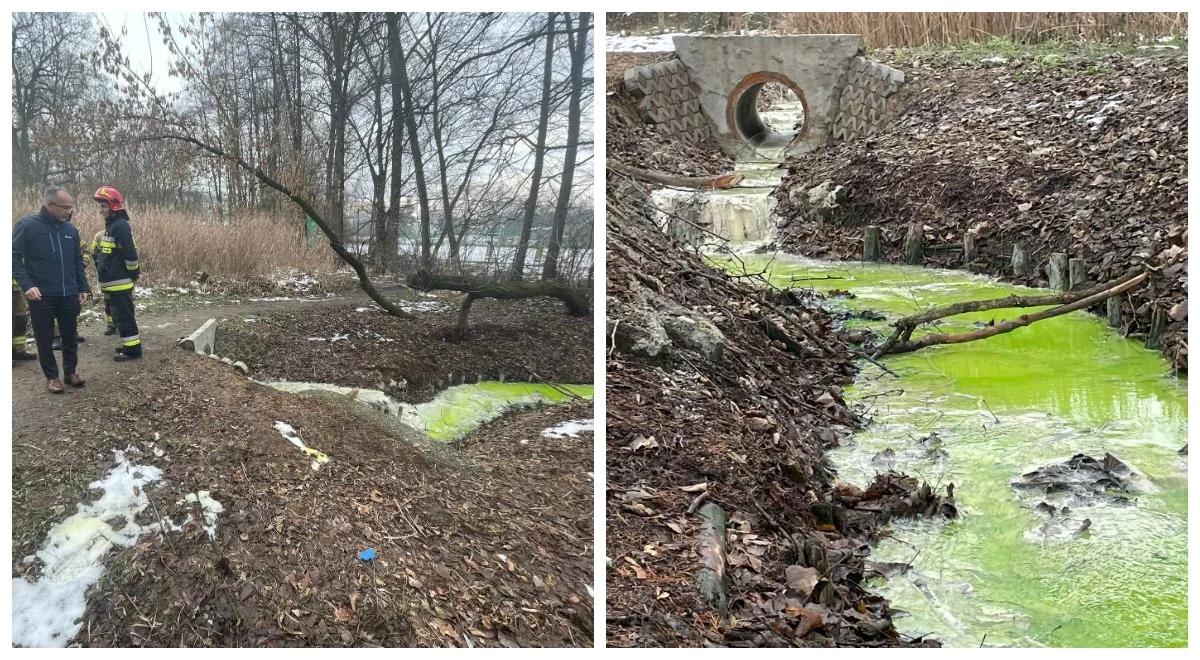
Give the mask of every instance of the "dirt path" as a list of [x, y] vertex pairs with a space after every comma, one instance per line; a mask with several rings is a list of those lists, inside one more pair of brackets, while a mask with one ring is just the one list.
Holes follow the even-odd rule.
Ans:
[[[87, 339], [79, 348], [79, 372], [88, 382], [82, 389], [68, 387], [64, 395], [50, 395], [45, 388], [45, 381], [36, 361], [17, 363], [12, 370], [13, 422], [14, 441], [43, 434], [61, 426], [62, 422], [80, 402], [95, 400], [105, 396], [105, 384], [126, 382], [147, 372], [160, 369], [170, 352], [179, 350], [176, 346], [177, 339], [190, 333], [208, 318], [239, 318], [258, 314], [290, 311], [309, 307], [360, 301], [369, 304], [369, 300], [358, 288], [325, 298], [299, 299], [268, 302], [246, 302], [217, 305], [198, 304], [179, 309], [158, 309], [152, 304], [148, 309], [138, 312], [138, 324], [144, 347], [144, 356], [141, 361], [118, 363], [111, 359], [115, 338], [103, 336], [103, 322], [93, 320], [85, 323], [79, 330]], [[56, 351], [56, 358], [62, 368], [62, 353]]]

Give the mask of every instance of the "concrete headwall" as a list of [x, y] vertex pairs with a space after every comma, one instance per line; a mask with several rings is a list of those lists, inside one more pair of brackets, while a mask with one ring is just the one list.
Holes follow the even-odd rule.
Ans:
[[787, 78], [802, 91], [806, 109], [806, 128], [800, 140], [813, 145], [822, 144], [832, 135], [842, 86], [851, 62], [864, 49], [861, 35], [787, 35], [783, 36], [676, 36], [674, 41], [677, 54], [698, 87], [701, 109], [713, 124], [719, 136], [738, 141], [742, 140], [727, 118], [730, 96], [747, 77], [760, 72], [774, 73]]
[[837, 114], [832, 133], [833, 138], [840, 140], [855, 139], [872, 133], [891, 118], [898, 109], [894, 97], [905, 82], [905, 76], [903, 72], [860, 55], [851, 61], [846, 83], [841, 92]]
[[625, 86], [633, 95], [645, 121], [656, 124], [664, 135], [692, 142], [715, 136], [734, 154], [748, 137], [744, 117], [751, 112], [752, 93], [767, 83], [780, 83], [797, 93], [803, 106], [804, 126], [796, 137], [780, 135], [792, 150], [807, 151], [831, 140], [847, 140], [867, 135], [889, 120], [899, 110], [896, 95], [905, 83], [905, 73], [865, 57], [861, 35], [826, 35], [734, 36], [675, 36], [676, 59], [629, 69], [625, 75]]
[[686, 68], [680, 60], [673, 59], [668, 61], [633, 67], [626, 71], [624, 78], [625, 87], [633, 96], [644, 121], [655, 124], [664, 135], [695, 144], [713, 136], [712, 125], [701, 111], [697, 90]]

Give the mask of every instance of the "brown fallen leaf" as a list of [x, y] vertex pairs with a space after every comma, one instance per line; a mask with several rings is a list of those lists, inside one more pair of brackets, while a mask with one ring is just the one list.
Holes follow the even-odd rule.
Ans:
[[819, 581], [820, 577], [818, 571], [814, 568], [796, 565], [792, 565], [785, 568], [785, 580], [788, 587], [791, 590], [800, 598], [808, 598]]

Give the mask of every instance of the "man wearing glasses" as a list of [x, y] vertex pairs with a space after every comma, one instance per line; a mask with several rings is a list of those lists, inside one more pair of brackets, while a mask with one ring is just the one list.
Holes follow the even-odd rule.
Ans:
[[13, 228], [13, 276], [28, 302], [41, 367], [47, 380], [47, 391], [57, 394], [65, 391], [53, 350], [55, 321], [61, 333], [65, 380], [71, 386], [82, 387], [86, 381], [77, 374], [77, 319], [83, 302], [91, 292], [85, 273], [78, 230], [70, 221], [74, 202], [66, 189], [52, 185], [45, 190], [43, 206], [38, 213], [21, 219]]

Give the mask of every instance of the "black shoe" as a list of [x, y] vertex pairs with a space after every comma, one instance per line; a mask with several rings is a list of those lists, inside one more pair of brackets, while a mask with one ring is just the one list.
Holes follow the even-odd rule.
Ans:
[[19, 352], [13, 351], [13, 361], [30, 361], [37, 360], [38, 356], [35, 354], [27, 352]]
[[61, 339], [54, 339], [52, 346], [52, 350], [59, 351], [63, 349], [63, 347]]
[[84, 343], [85, 341], [85, 337], [81, 335], [77, 335], [77, 343]]
[[123, 362], [137, 360], [142, 358], [141, 354], [133, 355], [123, 352], [119, 352], [113, 357], [114, 361], [119, 362]]
[[106, 336], [110, 336], [114, 335], [118, 332], [115, 327], [111, 325], [105, 327], [106, 328], [103, 334]]

